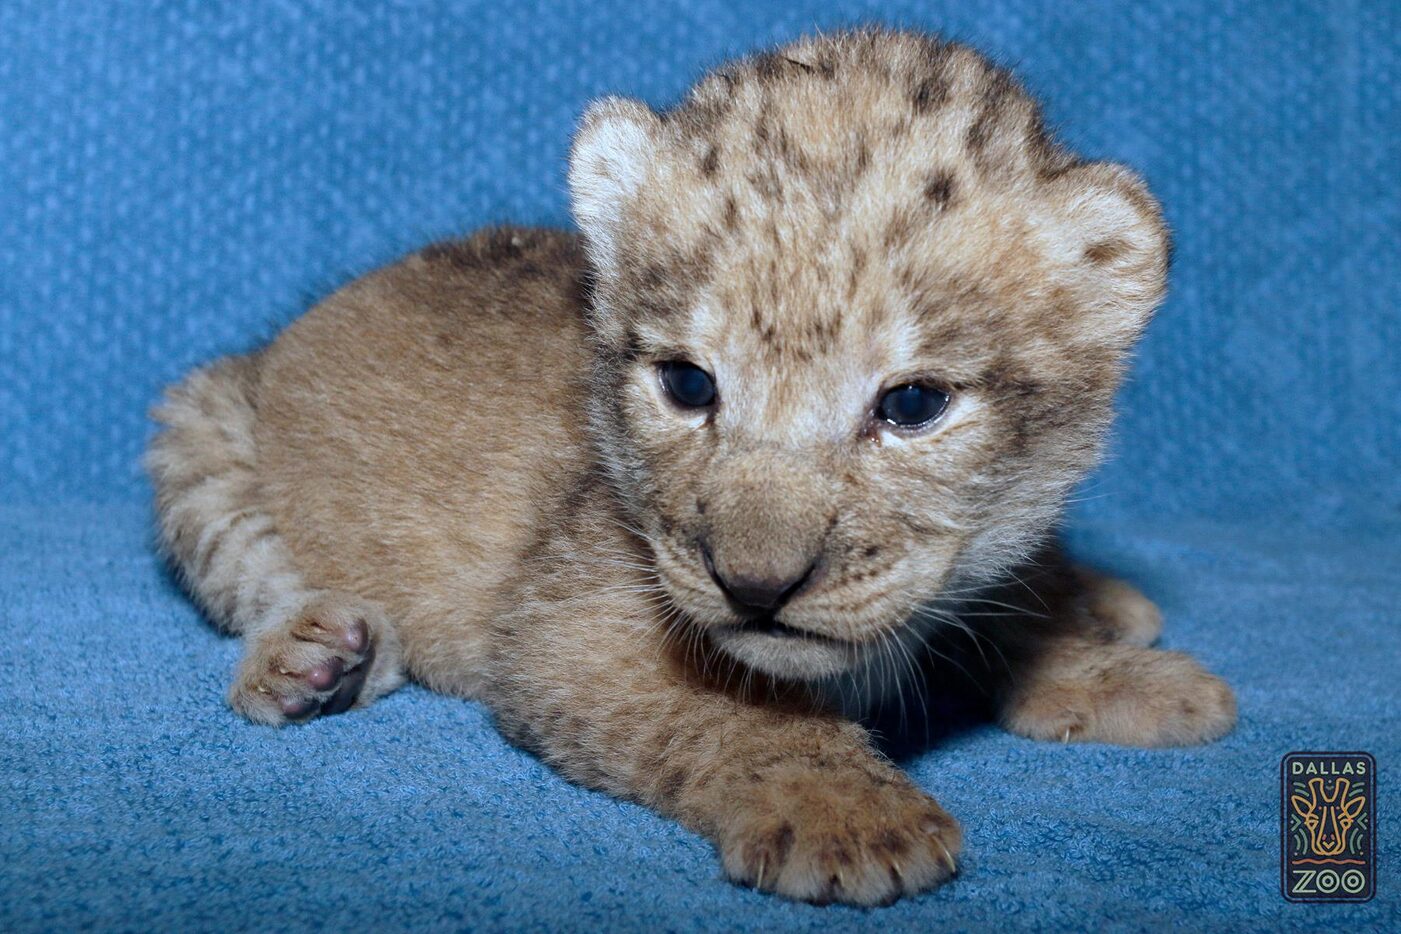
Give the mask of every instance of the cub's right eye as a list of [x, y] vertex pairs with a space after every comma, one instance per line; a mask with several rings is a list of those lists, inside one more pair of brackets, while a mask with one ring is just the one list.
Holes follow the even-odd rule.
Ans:
[[685, 361], [669, 361], [659, 365], [659, 374], [662, 385], [668, 396], [679, 406], [692, 409], [708, 407], [714, 403], [717, 393], [713, 378], [701, 368]]
[[919, 382], [898, 386], [884, 393], [877, 405], [877, 415], [890, 424], [899, 428], [914, 429], [932, 424], [945, 412], [950, 401], [949, 394], [935, 387]]

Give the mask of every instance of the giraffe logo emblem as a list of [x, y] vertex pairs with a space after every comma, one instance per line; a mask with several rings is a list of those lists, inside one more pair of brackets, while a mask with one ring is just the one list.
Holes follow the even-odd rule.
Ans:
[[1366, 753], [1290, 753], [1281, 764], [1281, 860], [1283, 897], [1292, 901], [1368, 901], [1375, 893], [1375, 802], [1376, 770], [1374, 757]]

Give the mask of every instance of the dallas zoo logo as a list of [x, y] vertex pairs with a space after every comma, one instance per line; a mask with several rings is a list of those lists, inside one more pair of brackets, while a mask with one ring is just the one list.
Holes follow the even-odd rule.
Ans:
[[1375, 759], [1368, 753], [1290, 753], [1281, 764], [1282, 892], [1289, 901], [1360, 902], [1371, 899], [1375, 891]]

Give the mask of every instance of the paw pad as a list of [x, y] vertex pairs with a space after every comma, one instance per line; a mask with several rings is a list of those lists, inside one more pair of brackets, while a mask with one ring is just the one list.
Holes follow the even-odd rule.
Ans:
[[301, 611], [281, 625], [253, 634], [230, 693], [230, 702], [240, 712], [256, 722], [278, 724], [343, 712], [353, 706], [361, 695], [376, 654], [371, 609], [354, 599], [323, 596], [307, 604]]

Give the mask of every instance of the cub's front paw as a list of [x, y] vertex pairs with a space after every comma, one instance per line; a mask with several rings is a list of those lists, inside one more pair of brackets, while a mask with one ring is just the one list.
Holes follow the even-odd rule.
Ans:
[[1079, 576], [1084, 611], [1092, 624], [1092, 632], [1100, 642], [1123, 642], [1144, 647], [1154, 644], [1161, 634], [1163, 623], [1161, 612], [1155, 604], [1134, 587], [1127, 582], [1081, 569]]
[[1225, 682], [1203, 669], [1196, 661], [1181, 653], [1123, 645], [1107, 645], [1076, 641], [1058, 645], [1020, 675], [1004, 703], [1001, 718], [1007, 730], [1035, 739], [1096, 742], [1149, 747], [1187, 745], [1215, 740], [1230, 731], [1236, 721], [1235, 697]]
[[962, 837], [957, 823], [934, 801], [902, 777], [877, 776], [859, 769], [795, 767], [770, 771], [742, 796], [721, 836], [719, 848], [726, 874], [734, 881], [791, 898], [822, 904], [836, 902], [867, 906], [883, 905], [941, 884], [954, 874]]
[[393, 689], [403, 680], [398, 673], [398, 645], [382, 613], [373, 605], [348, 595], [326, 592], [309, 601], [296, 615], [274, 627], [251, 634], [228, 697], [232, 707], [249, 719], [261, 723], [275, 725], [339, 713]]

